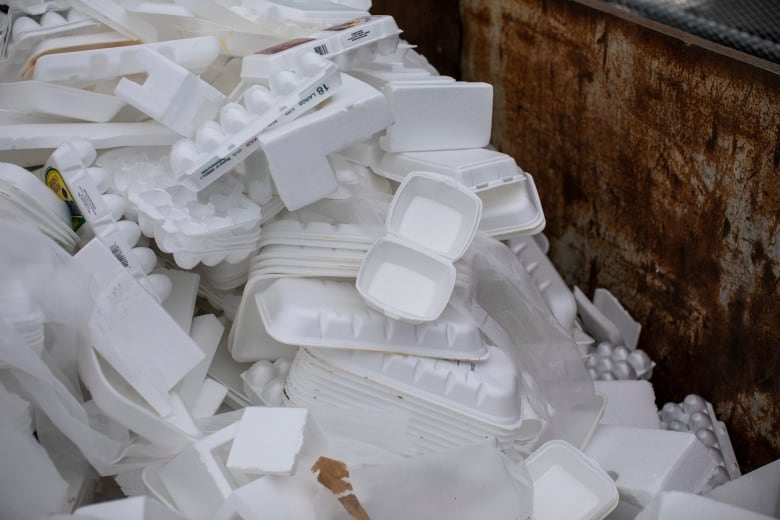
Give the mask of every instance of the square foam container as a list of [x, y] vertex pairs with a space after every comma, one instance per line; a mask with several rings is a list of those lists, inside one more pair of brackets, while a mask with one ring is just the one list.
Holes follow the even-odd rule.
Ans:
[[555, 440], [546, 443], [539, 448], [525, 461], [534, 485], [534, 520], [597, 520], [605, 518], [618, 504], [619, 495], [615, 484], [607, 473], [593, 460], [566, 442]]
[[385, 153], [369, 167], [377, 174], [400, 183], [411, 171], [425, 171], [442, 174], [470, 187], [482, 201], [483, 207], [479, 229], [500, 240], [519, 235], [530, 235], [540, 232], [546, 223], [539, 196], [532, 176], [518, 168], [514, 159], [507, 154], [484, 148], [426, 151], [419, 152]]
[[393, 318], [415, 323], [434, 320], [442, 313], [454, 288], [456, 273], [453, 263], [463, 255], [473, 239], [481, 217], [482, 202], [470, 189], [453, 179], [437, 174], [425, 172], [413, 172], [406, 177], [397, 191], [389, 208], [386, 224], [387, 235], [374, 243], [368, 251], [358, 273], [356, 287], [368, 305]]

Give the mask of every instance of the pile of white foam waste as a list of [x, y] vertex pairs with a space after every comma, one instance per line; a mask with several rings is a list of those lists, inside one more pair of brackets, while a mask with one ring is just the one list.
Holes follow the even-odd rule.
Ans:
[[[592, 299], [568, 287], [547, 256], [543, 211], [533, 178], [509, 156], [490, 148], [493, 87], [442, 76], [406, 41], [392, 16], [369, 15], [370, 0], [12, 0], [0, 6], [0, 517], [9, 519], [301, 519], [755, 519], [779, 516], [780, 460], [742, 477], [725, 428], [707, 401], [695, 394], [657, 409], [650, 379], [654, 364], [638, 346], [640, 328], [610, 292], [599, 288]], [[126, 498], [101, 502], [99, 490], [114, 478]]]

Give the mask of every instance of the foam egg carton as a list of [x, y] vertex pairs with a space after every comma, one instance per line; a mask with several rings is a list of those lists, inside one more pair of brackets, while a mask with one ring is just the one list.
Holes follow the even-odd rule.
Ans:
[[99, 29], [100, 24], [96, 21], [73, 9], [65, 11], [49, 11], [38, 17], [21, 15], [17, 12], [8, 17], [9, 26], [7, 35], [0, 39], [6, 42], [5, 50], [0, 43], [0, 72], [14, 78], [38, 45], [43, 41], [47, 39], [69, 35], [88, 33]]
[[[312, 34], [308, 37], [288, 41], [246, 57], [242, 65], [242, 78], [266, 78], [289, 67], [289, 61], [303, 54], [312, 51], [335, 62], [343, 72], [361, 64], [373, 61], [379, 55], [393, 54], [398, 46], [400, 30], [392, 17], [384, 15], [374, 15], [354, 19], [322, 30]], [[269, 61], [268, 56], [274, 57]]]
[[34, 67], [33, 78], [37, 80], [70, 84], [87, 85], [112, 80], [119, 77], [146, 72], [143, 61], [138, 53], [144, 49], [160, 53], [173, 62], [186, 69], [196, 73], [205, 71], [214, 60], [219, 56], [220, 48], [218, 39], [211, 36], [204, 36], [155, 43], [97, 48], [86, 50], [48, 54], [37, 59]]
[[69, 5], [69, 0], [18, 0], [14, 2], [13, 9], [21, 11], [28, 15], [34, 16], [44, 14], [49, 11], [61, 11], [67, 9]]
[[[115, 188], [128, 200], [144, 235], [154, 239], [161, 251], [172, 254], [180, 267], [189, 269], [201, 262], [210, 266], [226, 261], [233, 264], [243, 261], [257, 250], [260, 237], [261, 208], [243, 194], [244, 184], [243, 180], [232, 175], [225, 177], [198, 193], [193, 192], [176, 184], [168, 172], [163, 149], [148, 151], [106, 154], [100, 160], [113, 168]], [[145, 164], [147, 168], [137, 168], [138, 164]]]
[[718, 421], [711, 403], [696, 394], [688, 394], [681, 403], [667, 402], [659, 412], [662, 428], [675, 431], [689, 431], [695, 434], [698, 440], [706, 447], [718, 463], [718, 469], [708, 483], [711, 489], [741, 475], [740, 469], [724, 422]]
[[652, 377], [652, 372], [655, 364], [643, 350], [637, 349], [632, 351], [622, 345], [614, 345], [606, 341], [601, 341], [585, 358], [586, 367], [593, 380], [635, 380], [639, 379], [648, 380]]
[[67, 203], [75, 222], [88, 223], [92, 231], [111, 251], [116, 258], [150, 294], [160, 301], [164, 300], [170, 290], [170, 282], [166, 277], [151, 273], [156, 263], [156, 256], [151, 249], [143, 247], [132, 247], [140, 237], [140, 230], [135, 223], [127, 221], [119, 222], [127, 204], [119, 195], [106, 193], [110, 183], [108, 172], [100, 168], [91, 167], [96, 157], [96, 152], [89, 142], [76, 140], [57, 148], [44, 166], [44, 173], [47, 185], [61, 198]]
[[249, 370], [241, 373], [241, 377], [245, 393], [254, 404], [266, 406], [282, 406], [283, 400], [284, 384], [289, 373], [291, 365], [291, 358], [281, 357], [274, 361], [264, 360], [258, 361], [251, 366]]
[[297, 57], [293, 67], [280, 71], [269, 78], [269, 89], [259, 84], [252, 85], [243, 92], [243, 104], [233, 102], [225, 105], [220, 109], [219, 122], [209, 121], [199, 126], [195, 132], [195, 139], [181, 140], [172, 147], [170, 158], [172, 170], [178, 182], [195, 191], [201, 190], [241, 163], [260, 148], [259, 134], [267, 129], [298, 117], [331, 96], [340, 85], [340, 78], [334, 65], [313, 53], [306, 53]]

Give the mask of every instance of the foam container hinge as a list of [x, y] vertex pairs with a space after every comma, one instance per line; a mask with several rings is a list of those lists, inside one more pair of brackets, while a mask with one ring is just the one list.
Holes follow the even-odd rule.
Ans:
[[142, 61], [137, 54], [142, 48], [157, 52], [182, 67], [196, 73], [203, 72], [219, 56], [220, 46], [217, 38], [210, 36], [199, 37], [136, 45], [127, 45], [45, 55], [37, 59], [32, 79], [43, 81], [71, 84], [92, 84], [134, 74], [146, 72]]
[[191, 137], [198, 126], [214, 118], [225, 101], [225, 96], [216, 89], [195, 75], [159, 53], [147, 48], [141, 48], [133, 55], [132, 59], [139, 61], [147, 75], [145, 81], [141, 85], [126, 78], [121, 78], [114, 91], [115, 95], [149, 116], [185, 137]]
[[534, 493], [534, 520], [599, 520], [604, 518], [617, 506], [619, 499], [618, 491], [611, 477], [600, 467], [598, 463], [565, 441], [552, 440], [542, 445], [525, 461], [533, 483]]
[[310, 52], [298, 57], [293, 68], [280, 71], [269, 79], [270, 89], [260, 85], [252, 85], [243, 94], [243, 104], [231, 103], [224, 105], [220, 112], [219, 123], [213, 121], [207, 122], [197, 128], [194, 140], [181, 140], [172, 147], [170, 159], [173, 172], [178, 181], [194, 191], [201, 190], [241, 163], [251, 154], [258, 151], [261, 146], [258, 136], [267, 129], [295, 119], [334, 94], [341, 83], [337, 68], [331, 63]]
[[344, 348], [390, 352], [451, 359], [475, 360], [486, 359], [488, 352], [480, 337], [478, 326], [453, 308], [448, 306], [437, 321], [414, 325], [391, 319], [366, 307], [352, 283], [308, 278], [281, 278], [254, 296], [258, 311], [268, 334], [281, 343], [313, 347]]
[[273, 179], [277, 192], [287, 208], [293, 211], [335, 193], [339, 187], [336, 175], [327, 157], [355, 142], [365, 139], [387, 127], [391, 122], [391, 116], [384, 98], [377, 90], [347, 75], [341, 75], [341, 86], [324, 106], [290, 123], [262, 134], [258, 137], [264, 160], [264, 167]]
[[391, 107], [394, 123], [379, 140], [380, 145], [385, 151], [395, 152], [476, 148], [487, 146], [490, 141], [492, 118], [493, 86], [487, 83], [467, 82], [448, 82], [421, 80], [388, 83], [381, 89]]
[[441, 174], [455, 179], [474, 190], [483, 202], [483, 209], [479, 229], [500, 240], [519, 235], [532, 235], [542, 231], [546, 222], [538, 193], [531, 175], [518, 168], [512, 156], [484, 148], [469, 148], [471, 149], [396, 153], [386, 152], [373, 164], [368, 166], [377, 174], [398, 182], [402, 181], [411, 171], [427, 171]]
[[359, 64], [372, 61], [377, 55], [392, 54], [397, 48], [401, 31], [392, 16], [382, 15], [372, 15], [351, 20], [319, 31], [306, 38], [294, 39], [266, 49], [245, 58], [242, 65], [242, 78], [267, 78], [280, 71], [288, 69], [290, 60], [311, 51], [334, 61], [341, 70], [349, 70]]
[[125, 208], [125, 201], [117, 195], [104, 194], [109, 184], [108, 173], [101, 169], [91, 167], [96, 157], [96, 152], [89, 142], [76, 140], [62, 146], [56, 150], [44, 166], [44, 174], [46, 182], [50, 189], [67, 203], [75, 221], [87, 222], [96, 236], [109, 248], [115, 257], [151, 295], [160, 301], [165, 299], [170, 290], [170, 282], [165, 276], [150, 274], [156, 263], [156, 256], [149, 248], [133, 248], [141, 234], [135, 230], [136, 225], [130, 221], [123, 225], [118, 222]]
[[406, 177], [394, 196], [388, 212], [386, 227], [387, 235], [373, 243], [361, 265], [356, 284], [357, 290], [368, 304], [389, 317], [416, 323], [435, 320], [446, 307], [455, 284], [456, 271], [453, 263], [465, 253], [476, 232], [482, 208], [482, 202], [473, 192], [453, 179], [433, 173], [415, 172]]
[[520, 261], [532, 277], [553, 314], [565, 331], [572, 333], [577, 313], [576, 303], [571, 292], [553, 264], [541, 249], [533, 237], [521, 237], [508, 240], [508, 246]]

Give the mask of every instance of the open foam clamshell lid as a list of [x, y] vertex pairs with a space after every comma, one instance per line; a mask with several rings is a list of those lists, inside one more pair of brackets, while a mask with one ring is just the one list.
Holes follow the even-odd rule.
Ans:
[[562, 518], [573, 520], [598, 520], [606, 517], [618, 504], [619, 496], [615, 483], [596, 461], [585, 455], [567, 442], [556, 440], [545, 443], [539, 448], [525, 461], [534, 485], [534, 519], [539, 520], [556, 520]]
[[386, 223], [387, 235], [373, 243], [359, 269], [356, 286], [366, 303], [389, 317], [415, 323], [435, 320], [444, 309], [454, 288], [456, 272], [453, 262], [463, 256], [473, 239], [481, 217], [482, 202], [471, 190], [451, 178], [427, 172], [413, 172], [407, 176], [397, 191], [389, 209]]

